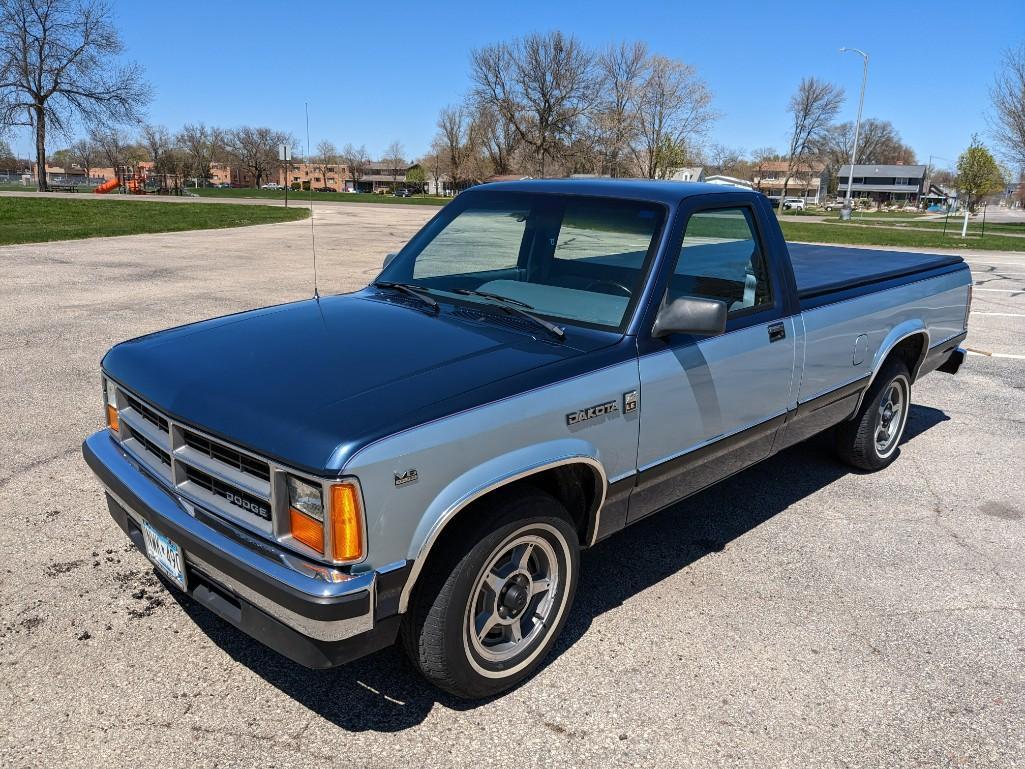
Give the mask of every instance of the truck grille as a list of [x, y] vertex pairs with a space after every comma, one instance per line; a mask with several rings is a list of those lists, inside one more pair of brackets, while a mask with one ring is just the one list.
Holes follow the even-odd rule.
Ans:
[[[118, 387], [117, 396], [120, 425], [119, 438], [122, 446], [155, 477], [161, 479], [183, 497], [209, 511], [271, 537], [275, 537], [274, 512], [279, 503], [274, 488], [285, 483], [274, 483], [275, 471], [283, 474], [285, 469], [274, 467], [266, 460], [174, 421], [133, 395]], [[281, 504], [287, 514], [287, 497]]]

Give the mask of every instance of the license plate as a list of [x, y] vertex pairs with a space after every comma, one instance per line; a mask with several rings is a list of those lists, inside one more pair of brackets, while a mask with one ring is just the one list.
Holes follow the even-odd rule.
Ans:
[[147, 557], [167, 576], [185, 591], [186, 581], [183, 553], [179, 545], [161, 534], [144, 519], [142, 528]]

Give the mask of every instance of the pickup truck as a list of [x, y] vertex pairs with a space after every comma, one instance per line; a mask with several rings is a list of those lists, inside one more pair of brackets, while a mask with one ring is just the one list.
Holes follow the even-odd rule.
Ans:
[[829, 430], [839, 458], [864, 472], [883, 469], [897, 457], [916, 381], [933, 370], [955, 373], [963, 362], [972, 279], [960, 257], [785, 243], [769, 200], [759, 193], [706, 184], [604, 180], [549, 180], [487, 184], [463, 192], [425, 225], [366, 288], [202, 321], [117, 344], [102, 359], [102, 390], [106, 427], [84, 441], [84, 456], [105, 487], [111, 516], [168, 582], [263, 644], [310, 668], [332, 667], [398, 642], [429, 681], [462, 698], [486, 698], [513, 686], [535, 670], [564, 627], [579, 580], [580, 550], [812, 435]]

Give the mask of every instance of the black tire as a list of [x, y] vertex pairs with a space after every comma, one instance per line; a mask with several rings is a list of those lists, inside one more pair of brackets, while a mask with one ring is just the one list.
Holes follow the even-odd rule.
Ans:
[[[880, 470], [892, 463], [899, 453], [898, 448], [902, 438], [910, 411], [911, 379], [907, 365], [901, 359], [891, 359], [885, 363], [869, 389], [858, 412], [853, 419], [838, 426], [835, 432], [836, 450], [841, 459], [854, 467], [868, 471]], [[900, 408], [897, 414], [892, 407], [887, 421], [885, 404], [892, 396], [894, 387], [900, 392]], [[885, 440], [877, 440], [884, 435]]]
[[[468, 699], [488, 698], [512, 687], [531, 675], [548, 653], [563, 628], [575, 595], [579, 569], [579, 546], [577, 533], [564, 506], [550, 495], [531, 486], [522, 485], [496, 495], [470, 512], [476, 520], [469, 528], [463, 527], [439, 545], [441, 551], [433, 555], [413, 594], [401, 630], [402, 644], [407, 655], [429, 682], [458, 697]], [[471, 629], [471, 611], [475, 619], [485, 616], [497, 622], [484, 636], [473, 637]], [[517, 548], [523, 548], [527, 566], [517, 572]], [[548, 568], [550, 590], [543, 589], [544, 570]], [[515, 641], [513, 625], [519, 628], [521, 640]], [[544, 622], [533, 619], [544, 612]], [[498, 607], [488, 615], [487, 606]], [[507, 548], [510, 560], [502, 560]], [[490, 583], [502, 585], [498, 591]], [[529, 596], [521, 607], [524, 593]]]

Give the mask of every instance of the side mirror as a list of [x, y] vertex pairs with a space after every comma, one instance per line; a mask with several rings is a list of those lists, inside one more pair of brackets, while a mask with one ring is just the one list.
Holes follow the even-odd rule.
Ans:
[[387, 253], [383, 263], [382, 269], [387, 268], [392, 261], [397, 257], [398, 253]]
[[707, 335], [724, 334], [728, 309], [725, 302], [712, 299], [692, 297], [680, 297], [662, 308], [656, 318], [651, 334], [657, 338], [676, 333]]

